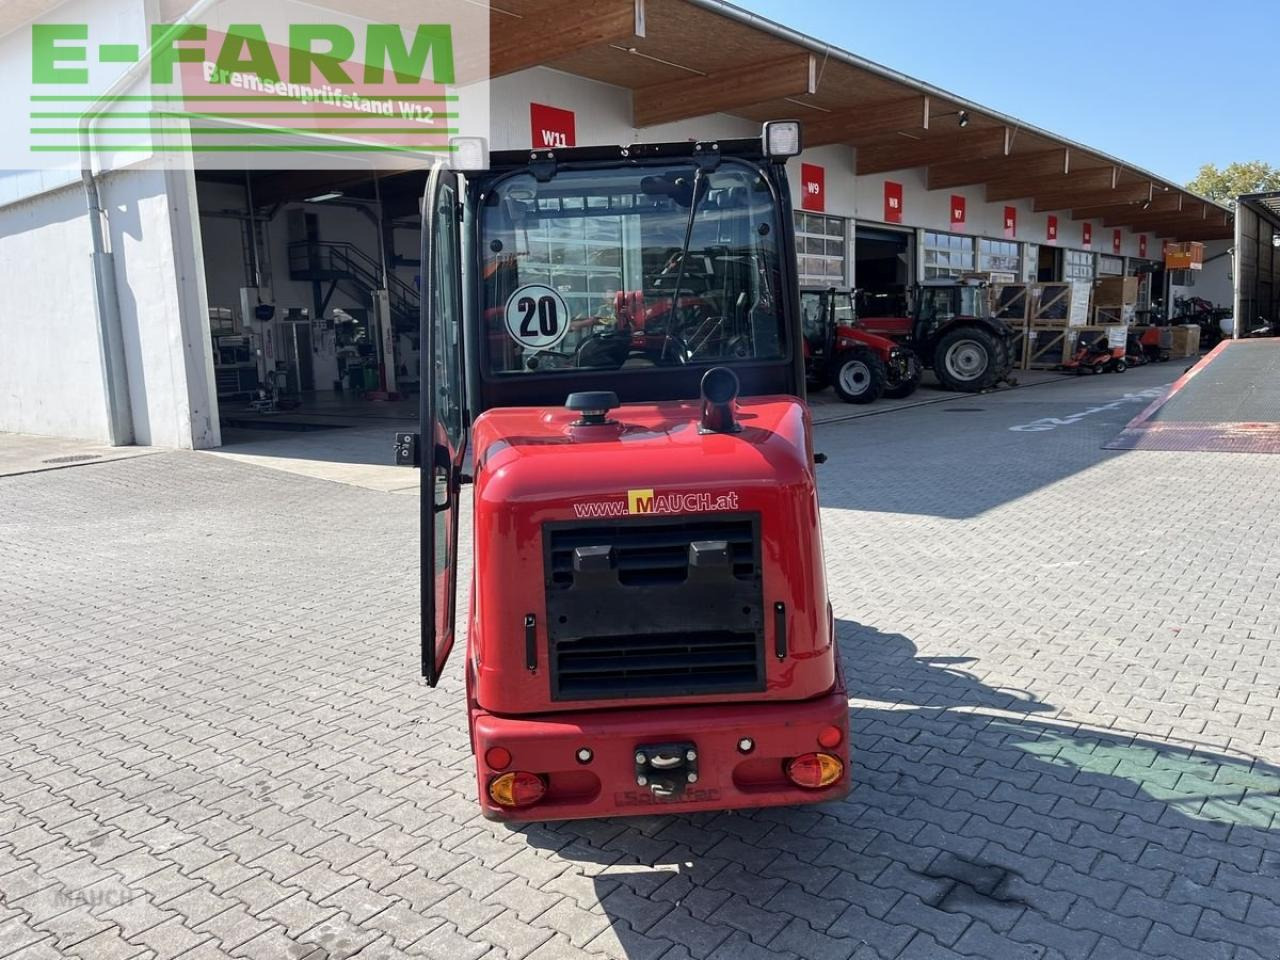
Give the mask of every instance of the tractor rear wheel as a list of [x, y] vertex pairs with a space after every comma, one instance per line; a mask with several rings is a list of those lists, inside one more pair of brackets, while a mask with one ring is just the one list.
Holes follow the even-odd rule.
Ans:
[[1008, 361], [1008, 353], [990, 332], [979, 327], [965, 326], [948, 331], [938, 342], [933, 356], [933, 369], [939, 381], [945, 388], [960, 392], [976, 393], [994, 386]]
[[837, 354], [832, 367], [833, 373], [832, 380], [835, 391], [841, 400], [849, 403], [864, 404], [874, 402], [883, 394], [887, 378], [883, 361], [868, 347], [856, 347]]

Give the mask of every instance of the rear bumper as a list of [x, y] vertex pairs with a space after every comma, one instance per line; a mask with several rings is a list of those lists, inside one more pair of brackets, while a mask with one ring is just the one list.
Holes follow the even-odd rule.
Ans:
[[[690, 707], [621, 709], [554, 714], [535, 717], [499, 717], [472, 706], [471, 720], [477, 767], [479, 800], [486, 818], [507, 821], [574, 819], [638, 814], [703, 812], [713, 810], [815, 803], [841, 798], [850, 790], [849, 767], [848, 699], [840, 677], [827, 695], [804, 702], [758, 702]], [[671, 742], [689, 743], [695, 747], [699, 757], [698, 780], [677, 797], [663, 800], [636, 783], [635, 753], [638, 746]], [[521, 770], [546, 776], [547, 795], [533, 806], [512, 811], [495, 805], [488, 795], [488, 783], [501, 772], [486, 765], [485, 752], [496, 745], [505, 748], [513, 758], [505, 770]], [[794, 756], [817, 751], [835, 754], [845, 766], [842, 778], [828, 788], [812, 790], [794, 786], [784, 775], [784, 762]], [[830, 750], [818, 746], [818, 734], [832, 725], [842, 732], [840, 745]], [[746, 755], [738, 750], [741, 739], [750, 737], [755, 747]], [[582, 764], [576, 756], [584, 746], [593, 753], [590, 761]]]

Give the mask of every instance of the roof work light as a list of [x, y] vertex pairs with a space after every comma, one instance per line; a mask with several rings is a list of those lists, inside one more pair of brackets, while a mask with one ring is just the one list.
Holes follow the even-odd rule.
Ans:
[[488, 166], [488, 141], [482, 137], [455, 137], [450, 139], [451, 155], [449, 166], [455, 170], [485, 170]]
[[764, 124], [762, 137], [765, 147], [765, 153], [771, 159], [780, 160], [799, 155], [802, 149], [801, 124], [795, 120], [769, 121]]

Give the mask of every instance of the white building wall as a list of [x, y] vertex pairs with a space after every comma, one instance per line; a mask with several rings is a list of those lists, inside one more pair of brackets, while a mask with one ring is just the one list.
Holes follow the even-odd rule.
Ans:
[[[134, 443], [185, 448], [219, 442], [209, 386], [213, 373], [207, 335], [200, 326], [203, 285], [196, 283], [199, 240], [192, 228], [189, 172], [123, 171], [101, 176], [98, 187], [107, 216], [106, 243], [112, 254], [132, 417]], [[0, 326], [10, 353], [0, 411], [0, 431], [27, 432], [108, 442], [110, 437], [94, 289], [90, 233], [83, 188], [78, 184], [0, 208]]]
[[200, 280], [198, 239], [193, 228], [195, 205], [188, 193], [194, 189], [190, 172], [126, 171], [103, 176], [100, 191], [107, 214], [107, 243], [113, 255], [133, 421], [135, 443], [187, 449], [220, 443], [212, 389], [212, 358], [207, 332], [207, 305]]
[[108, 442], [110, 437], [103, 366], [94, 307], [94, 278], [90, 260], [91, 246], [83, 191], [76, 185], [0, 208], [0, 329], [7, 354], [0, 389], [0, 431], [44, 434]]

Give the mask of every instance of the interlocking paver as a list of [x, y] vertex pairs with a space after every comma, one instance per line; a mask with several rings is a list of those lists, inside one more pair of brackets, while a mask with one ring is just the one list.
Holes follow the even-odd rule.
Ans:
[[[1280, 477], [1266, 457], [1102, 451], [1141, 401], [1042, 433], [1008, 428], [1117, 397], [1168, 374], [1149, 367], [1116, 377], [972, 398], [981, 413], [956, 418], [941, 405], [817, 428], [828, 581], [851, 695], [855, 789], [847, 801], [819, 808], [503, 827], [477, 817], [458, 663], [432, 693], [416, 683], [416, 569], [386, 558], [414, 555], [415, 500], [181, 452], [0, 481], [0, 831], [0, 957], [22, 949], [115, 960], [185, 951], [187, 960], [230, 956], [401, 956], [756, 960], [788, 958], [980, 958], [1263, 957], [1280, 922], [1280, 739], [1274, 732], [1280, 659]], [[1077, 522], [1094, 504], [1141, 505], [1106, 510], [1107, 523]]]

